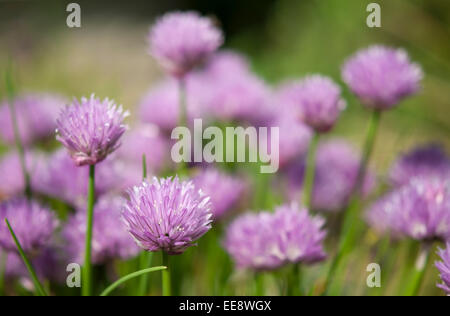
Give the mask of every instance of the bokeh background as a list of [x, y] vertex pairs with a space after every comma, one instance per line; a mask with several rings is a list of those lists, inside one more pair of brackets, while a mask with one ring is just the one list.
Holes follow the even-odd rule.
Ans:
[[[77, 97], [95, 92], [99, 96], [110, 96], [130, 110], [133, 118], [133, 110], [143, 95], [164, 74], [147, 53], [146, 37], [150, 26], [158, 15], [168, 11], [193, 9], [216, 19], [225, 32], [226, 39], [224, 47], [234, 49], [248, 56], [254, 71], [270, 84], [275, 85], [287, 79], [298, 78], [311, 73], [322, 73], [331, 77], [341, 84], [348, 107], [339, 120], [332, 136], [343, 136], [359, 147], [362, 143], [369, 113], [361, 107], [341, 81], [340, 68], [346, 58], [357, 50], [376, 43], [406, 48], [412, 60], [422, 65], [425, 74], [422, 91], [416, 96], [407, 100], [383, 117], [373, 158], [374, 167], [382, 174], [399, 153], [425, 142], [438, 142], [448, 149], [450, 145], [450, 117], [449, 113], [450, 85], [450, 0], [395, 0], [375, 1], [381, 5], [381, 28], [369, 28], [366, 24], [366, 5], [374, 1], [357, 0], [310, 0], [306, 1], [282, 0], [236, 1], [227, 0], [153, 1], [106, 1], [80, 0], [82, 28], [70, 28], [66, 26], [66, 5], [72, 1], [0, 1], [0, 69], [4, 70], [12, 59], [19, 91], [50, 91]], [[347, 284], [353, 294], [368, 294], [364, 283], [366, 272], [358, 267], [357, 273], [348, 268], [349, 274], [342, 277], [361, 281]], [[186, 281], [187, 292], [194, 294], [212, 294], [198, 282], [195, 286]], [[348, 260], [350, 265], [355, 258], [370, 258], [370, 248]], [[427, 282], [429, 293], [440, 293], [431, 282]], [[437, 273], [434, 269], [428, 277], [435, 280]], [[4, 89], [0, 87], [0, 97], [4, 97]], [[311, 278], [319, 273], [312, 270]]]

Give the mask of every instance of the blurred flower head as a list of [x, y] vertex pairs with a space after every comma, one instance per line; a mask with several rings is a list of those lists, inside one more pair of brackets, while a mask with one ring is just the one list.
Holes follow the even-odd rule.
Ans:
[[266, 270], [278, 268], [288, 263], [313, 263], [324, 259], [325, 255], [322, 244], [326, 234], [322, 228], [325, 221], [319, 217], [311, 217], [306, 209], [300, 210], [296, 204], [279, 206], [274, 213], [264, 212], [253, 214], [245, 214], [234, 221], [227, 230], [224, 245], [226, 249], [240, 268], [249, 268]]
[[119, 139], [125, 131], [126, 127], [123, 123], [124, 118], [128, 116], [128, 112], [124, 112], [121, 106], [117, 106], [114, 102], [108, 99], [101, 100], [92, 94], [90, 98], [81, 97], [81, 102], [75, 99], [71, 105], [62, 110], [57, 120], [57, 138], [68, 150], [72, 158], [77, 166], [88, 165], [93, 165], [103, 160], [120, 146]]
[[446, 249], [440, 249], [438, 253], [442, 261], [436, 262], [436, 266], [438, 269], [440, 273], [440, 277], [442, 281], [442, 283], [437, 286], [441, 288], [449, 295], [450, 295], [450, 242], [449, 242]]
[[250, 66], [247, 58], [240, 54], [236, 52], [229, 50], [226, 50], [215, 53], [209, 60], [205, 68], [205, 72], [208, 77], [220, 80], [227, 76], [247, 75], [250, 74]]
[[382, 46], [372, 46], [358, 52], [347, 60], [342, 70], [342, 75], [343, 79], [353, 92], [358, 96], [362, 103], [368, 107], [380, 110], [386, 110], [396, 105], [403, 99], [417, 92], [420, 87], [420, 82], [423, 76], [421, 68], [417, 64], [411, 63], [407, 54], [404, 50], [391, 48]]
[[424, 177], [422, 178], [414, 178], [410, 183], [399, 188], [389, 193], [373, 204], [366, 215], [369, 223], [378, 230], [382, 232], [388, 230], [399, 236], [406, 236], [418, 240], [432, 240], [436, 239], [449, 240], [450, 236], [450, 180], [436, 177]]
[[7, 251], [18, 252], [17, 248], [5, 222], [7, 218], [24, 251], [32, 257], [38, 254], [41, 249], [47, 244], [53, 235], [54, 231], [59, 224], [53, 212], [48, 209], [43, 207], [34, 201], [29, 201], [22, 198], [0, 203], [0, 246]]
[[212, 208], [211, 208], [214, 219], [218, 219], [226, 214], [236, 203], [242, 195], [245, 187], [243, 181], [237, 178], [212, 168], [209, 168], [202, 171], [194, 177], [193, 182], [196, 188], [202, 190], [211, 200]]
[[208, 198], [189, 181], [181, 181], [176, 177], [163, 179], [154, 178], [151, 182], [144, 181], [141, 185], [136, 186], [129, 190], [129, 196], [130, 200], [126, 202], [122, 212], [122, 217], [128, 231], [140, 247], [148, 251], [164, 251], [170, 254], [181, 254], [189, 247], [195, 245], [195, 241], [205, 234], [211, 227], [211, 204]]
[[399, 158], [392, 166], [389, 173], [389, 179], [392, 184], [397, 186], [407, 184], [413, 177], [433, 176], [437, 176], [445, 178], [450, 178], [450, 159], [446, 154], [441, 146], [434, 144], [430, 144], [418, 147], [409, 152], [406, 153]]
[[[56, 125], [55, 121], [59, 110], [67, 103], [63, 97], [51, 94], [25, 94], [17, 96], [13, 101], [16, 113], [19, 132], [22, 143], [28, 146], [35, 141], [49, 137], [53, 135]], [[8, 101], [4, 101], [0, 106], [0, 137], [9, 144], [14, 144], [14, 134], [11, 113]]]
[[[298, 114], [303, 122], [308, 125], [317, 132], [321, 133], [328, 132], [334, 125], [340, 113], [345, 107], [345, 102], [341, 99], [340, 92], [340, 88], [329, 78], [319, 75], [312, 75], [298, 82], [294, 82], [288, 83], [281, 87], [281, 93], [286, 95], [280, 96], [280, 100], [285, 101], [293, 105], [296, 109], [291, 110], [293, 114]], [[280, 105], [285, 108], [288, 105]]]
[[206, 60], [223, 42], [223, 37], [222, 33], [213, 23], [209, 18], [201, 17], [197, 12], [174, 12], [166, 14], [157, 20], [155, 24], [152, 28], [149, 35], [150, 51], [151, 55], [158, 61], [167, 72], [177, 77], [182, 77], [198, 65]]
[[[345, 206], [349, 199], [355, 184], [360, 162], [360, 156], [350, 144], [343, 140], [335, 139], [320, 144], [317, 150], [316, 159], [315, 177], [312, 200], [312, 209], [329, 212], [339, 211]], [[288, 168], [288, 179], [289, 183], [288, 194], [291, 200], [298, 200], [300, 194], [300, 190], [303, 185], [303, 180], [305, 169], [305, 160]], [[370, 193], [374, 187], [375, 179], [373, 173], [369, 170], [366, 175], [363, 186], [363, 193], [366, 195]]]
[[[41, 159], [40, 167], [36, 169], [32, 176], [32, 186], [35, 191], [48, 196], [61, 199], [75, 206], [84, 206], [88, 188], [89, 171], [87, 167], [77, 167], [66, 153], [65, 149], [61, 148], [48, 156], [44, 159]], [[122, 182], [127, 174], [123, 170], [118, 168], [116, 160], [112, 159], [101, 162], [97, 165], [95, 189], [98, 197], [110, 191], [119, 191], [123, 189]], [[136, 180], [142, 179], [137, 176]]]
[[[128, 259], [138, 254], [139, 250], [131, 237], [126, 230], [121, 219], [121, 208], [125, 202], [123, 198], [109, 196], [100, 199], [94, 208], [94, 215], [92, 245], [92, 261], [96, 264], [106, 263], [113, 258]], [[69, 219], [62, 233], [67, 245], [69, 255], [71, 260], [75, 260], [75, 262], [83, 262], [86, 230], [86, 212], [80, 210]]]

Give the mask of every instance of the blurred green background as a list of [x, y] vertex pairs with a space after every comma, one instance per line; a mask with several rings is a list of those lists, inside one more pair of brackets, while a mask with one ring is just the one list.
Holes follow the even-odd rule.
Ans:
[[[382, 176], [397, 154], [419, 143], [436, 142], [450, 148], [450, 0], [391, 0], [377, 1], [355, 0], [315, 0], [301, 1], [287, 0], [233, 1], [229, 0], [151, 1], [74, 1], [81, 5], [82, 27], [70, 29], [66, 25], [66, 5], [72, 1], [0, 1], [0, 70], [5, 69], [9, 60], [13, 60], [19, 91], [51, 91], [77, 97], [94, 92], [101, 97], [108, 96], [130, 109], [131, 113], [141, 97], [163, 74], [152, 58], [147, 53], [146, 35], [156, 16], [168, 11], [193, 9], [215, 18], [224, 30], [226, 38], [224, 47], [234, 49], [247, 55], [255, 72], [275, 87], [284, 80], [301, 77], [307, 74], [320, 73], [331, 76], [342, 85], [348, 105], [331, 136], [342, 136], [359, 146], [363, 139], [369, 113], [362, 108], [344, 85], [340, 77], [340, 68], [346, 58], [357, 50], [372, 44], [381, 44], [406, 48], [412, 60], [422, 65], [425, 74], [422, 91], [383, 116], [374, 154], [373, 163]], [[368, 28], [366, 7], [371, 1], [381, 5], [381, 28]], [[373, 250], [369, 247], [356, 253], [348, 260], [370, 260]], [[341, 277], [365, 280], [366, 272], [358, 266], [358, 270], [346, 269], [350, 273]], [[437, 280], [437, 269], [430, 269], [430, 280], [427, 284], [428, 293], [440, 294], [431, 280]], [[200, 287], [187, 289], [186, 293], [207, 294], [201, 283], [188, 283], [183, 286]], [[350, 293], [366, 293], [364, 281], [348, 285]], [[395, 256], [407, 258], [407, 246], [399, 245]], [[323, 267], [313, 268], [308, 278], [313, 280]], [[5, 90], [0, 86], [0, 98]]]

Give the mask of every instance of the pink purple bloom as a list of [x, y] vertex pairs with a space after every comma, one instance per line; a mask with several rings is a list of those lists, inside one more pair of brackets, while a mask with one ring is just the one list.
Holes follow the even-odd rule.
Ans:
[[[58, 111], [67, 103], [64, 98], [56, 95], [46, 94], [23, 94], [14, 99], [14, 103], [21, 140], [23, 144], [28, 145], [34, 142], [51, 136], [55, 130], [56, 124], [55, 122]], [[4, 101], [0, 106], [0, 137], [9, 144], [14, 144], [14, 134], [10, 109], [8, 105], [8, 101]]]
[[[121, 197], [104, 197], [98, 201], [94, 208], [94, 217], [92, 247], [92, 259], [95, 264], [105, 263], [114, 258], [127, 259], [134, 257], [140, 251], [123, 225], [121, 218], [121, 208], [125, 202]], [[69, 254], [72, 260], [76, 262], [82, 262], [84, 254], [86, 227], [86, 212], [79, 210], [75, 215], [70, 218], [63, 230], [63, 236], [67, 244]]]
[[223, 36], [221, 32], [213, 23], [209, 18], [201, 17], [197, 12], [176, 12], [166, 14], [157, 20], [150, 32], [149, 37], [151, 55], [161, 64], [163, 68], [171, 74], [177, 77], [181, 77], [185, 75], [195, 67], [206, 60], [223, 42]]
[[122, 145], [117, 152], [118, 157], [130, 163], [139, 164], [137, 165], [142, 166], [142, 157], [145, 153], [148, 167], [152, 171], [160, 171], [167, 163], [170, 150], [168, 141], [163, 136], [157, 125], [147, 124], [140, 124], [126, 133], [123, 140]]
[[16, 199], [0, 204], [0, 246], [7, 251], [16, 252], [17, 248], [5, 222], [5, 217], [9, 221], [21, 245], [26, 253], [32, 256], [38, 253], [49, 241], [58, 225], [58, 222], [53, 212], [48, 209], [43, 207], [34, 201], [29, 201], [25, 199]]
[[329, 78], [319, 75], [312, 75], [298, 82], [293, 82], [282, 88], [283, 93], [287, 94], [283, 99], [290, 99], [293, 106], [298, 109], [292, 110], [292, 114], [298, 114], [303, 122], [308, 125], [317, 132], [322, 133], [329, 131], [334, 125], [341, 111], [345, 106], [345, 102], [341, 99], [340, 92], [340, 88]]
[[419, 90], [421, 80], [423, 75], [421, 69], [417, 64], [411, 63], [407, 54], [404, 50], [391, 48], [382, 46], [371, 46], [369, 48], [359, 51], [346, 62], [342, 70], [342, 75], [343, 79], [353, 92], [358, 96], [362, 103], [368, 107], [380, 110], [386, 110], [396, 105], [403, 99], [415, 93]]
[[[87, 194], [89, 171], [87, 167], [77, 167], [72, 160], [67, 154], [64, 149], [61, 148], [47, 157], [47, 159], [42, 159], [41, 166], [34, 171], [32, 178], [32, 186], [35, 191], [45, 195], [61, 199], [75, 206], [81, 205], [84, 206]], [[98, 197], [108, 192], [120, 190], [123, 188], [122, 183], [129, 170], [126, 172], [121, 168], [116, 160], [112, 159], [101, 162], [97, 165], [96, 176], [96, 193]], [[141, 180], [139, 176], [136, 180]]]
[[440, 277], [442, 281], [442, 283], [437, 285], [439, 287], [445, 291], [449, 296], [450, 294], [450, 243], [447, 243], [447, 248], [445, 249], [440, 249], [438, 253], [442, 261], [440, 261], [436, 262], [436, 266], [438, 269], [440, 273]]
[[202, 170], [193, 180], [195, 187], [202, 190], [205, 194], [211, 198], [212, 210], [214, 219], [217, 219], [223, 216], [236, 204], [243, 193], [245, 186], [242, 180], [212, 168], [207, 168], [209, 169]]
[[436, 239], [449, 240], [450, 236], [450, 180], [436, 177], [413, 178], [409, 184], [403, 186], [389, 193], [374, 204], [369, 210], [367, 214], [368, 222], [378, 230], [381, 231], [389, 230], [399, 236], [406, 236], [418, 240], [432, 240]]
[[407, 184], [413, 177], [433, 176], [437, 176], [450, 178], [450, 159], [446, 154], [441, 146], [434, 144], [427, 144], [429, 145], [420, 146], [401, 156], [392, 166], [389, 173], [389, 179], [392, 184], [397, 186]]
[[125, 205], [122, 212], [123, 219], [128, 231], [140, 247], [148, 251], [164, 251], [170, 254], [181, 254], [189, 247], [195, 245], [195, 241], [205, 234], [211, 227], [211, 204], [209, 198], [196, 188], [191, 181], [181, 181], [176, 177], [163, 179], [154, 178], [151, 182], [144, 181], [140, 186], [135, 186], [128, 192], [130, 199]]
[[220, 80], [227, 76], [246, 75], [250, 74], [250, 67], [247, 59], [242, 55], [238, 53], [231, 51], [224, 50], [226, 51], [221, 51], [213, 55], [209, 60], [205, 68], [205, 72], [208, 77]]
[[266, 269], [275, 269], [289, 263], [313, 263], [324, 259], [323, 243], [326, 233], [322, 228], [325, 221], [319, 217], [311, 217], [306, 209], [299, 209], [296, 204], [279, 206], [274, 213], [264, 212], [253, 214], [245, 214], [234, 221], [227, 230], [224, 245], [226, 249], [240, 268]]
[[128, 112], [124, 112], [121, 106], [114, 105], [114, 102], [108, 99], [101, 100], [92, 94], [90, 98], [81, 97], [81, 102], [75, 99], [71, 105], [62, 110], [57, 121], [57, 138], [68, 150], [72, 158], [77, 166], [88, 165], [93, 165], [103, 160], [120, 146], [119, 139], [125, 131], [126, 127], [123, 123], [124, 118], [128, 116]]
[[[349, 144], [345, 141], [336, 139], [328, 141], [319, 145], [316, 156], [316, 165], [315, 176], [312, 200], [312, 209], [329, 212], [333, 212], [340, 211], [347, 203], [350, 196], [356, 180], [360, 162], [360, 156], [356, 150]], [[288, 190], [289, 197], [293, 200], [298, 200], [300, 196], [300, 189], [302, 188], [305, 168], [305, 162], [301, 161], [299, 164], [295, 164], [290, 167], [288, 171], [289, 191]], [[372, 172], [368, 171], [363, 186], [363, 193], [366, 195], [370, 193], [374, 186], [375, 180]]]

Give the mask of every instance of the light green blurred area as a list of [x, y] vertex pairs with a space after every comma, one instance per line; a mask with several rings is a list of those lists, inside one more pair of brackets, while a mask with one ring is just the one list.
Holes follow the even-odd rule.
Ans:
[[[404, 48], [415, 62], [420, 64], [424, 71], [423, 89], [418, 95], [406, 100], [397, 107], [383, 115], [372, 163], [382, 175], [399, 153], [425, 142], [443, 143], [448, 152], [450, 141], [450, 0], [394, 0], [374, 1], [381, 5], [381, 28], [369, 28], [366, 24], [366, 5], [372, 1], [360, 0], [321, 0], [299, 1], [279, 0], [272, 4], [266, 22], [258, 24], [226, 39], [226, 48], [234, 49], [247, 54], [254, 70], [274, 87], [285, 80], [298, 78], [313, 73], [321, 73], [330, 76], [341, 84], [348, 106], [330, 137], [344, 137], [359, 147], [362, 143], [369, 114], [350, 93], [340, 78], [340, 68], [346, 58], [358, 50], [373, 44], [381, 44]], [[111, 97], [131, 110], [131, 119], [137, 120], [135, 108], [143, 94], [162, 77], [162, 72], [147, 53], [146, 36], [152, 21], [144, 22], [121, 16], [89, 15], [83, 19], [81, 29], [69, 29], [65, 24], [65, 12], [56, 27], [41, 29], [36, 21], [17, 20], [0, 30], [0, 70], [4, 69], [12, 56], [19, 91], [51, 91], [77, 97], [95, 92], [100, 97]], [[363, 281], [368, 274], [360, 265], [373, 259], [372, 247], [380, 239], [369, 232], [361, 242], [365, 245], [352, 255], [341, 278], [356, 281], [346, 283], [343, 293], [368, 294]], [[211, 294], [203, 281], [195, 283], [188, 277], [182, 286], [186, 294]], [[406, 259], [404, 247], [400, 246], [395, 252], [396, 266], [390, 279], [396, 281], [401, 279], [401, 268]], [[437, 271], [430, 266], [425, 293], [441, 294], [434, 284], [437, 279]], [[325, 272], [326, 264], [306, 270], [311, 281]], [[208, 279], [209, 275], [201, 270], [207, 266], [199, 264], [193, 275]], [[395, 294], [395, 288], [389, 288], [387, 294]], [[240, 274], [232, 278], [239, 284]], [[266, 284], [273, 283], [270, 275]], [[5, 91], [0, 87], [0, 98]]]

